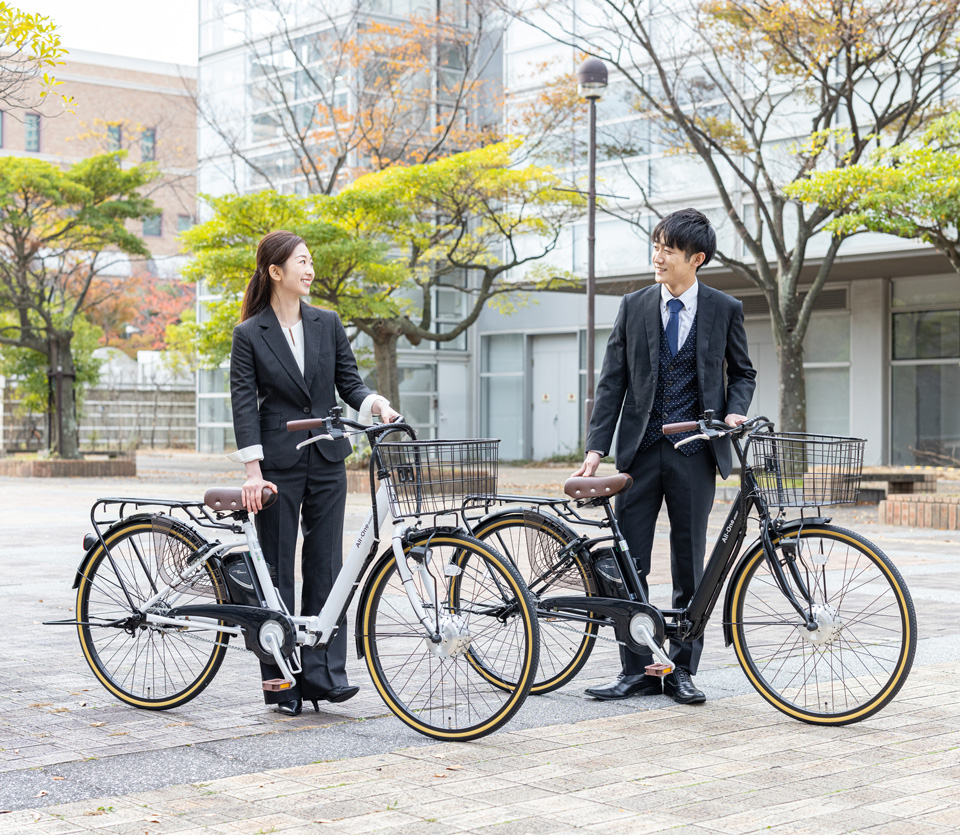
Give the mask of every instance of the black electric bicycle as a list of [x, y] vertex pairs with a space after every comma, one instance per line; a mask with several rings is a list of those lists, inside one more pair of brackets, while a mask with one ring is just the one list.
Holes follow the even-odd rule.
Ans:
[[[563, 488], [568, 499], [499, 495], [494, 502], [480, 497], [466, 501], [461, 514], [475, 536], [512, 558], [534, 596], [541, 627], [540, 665], [531, 693], [547, 693], [568, 683], [587, 662], [601, 625], [613, 627], [617, 641], [655, 656], [648, 674], [667, 675], [673, 668], [662, 647], [667, 638], [694, 640], [702, 635], [729, 577], [723, 608], [723, 633], [752, 685], [772, 706], [801, 721], [825, 725], [849, 724], [870, 717], [894, 698], [910, 673], [918, 631], [912, 598], [898, 570], [877, 546], [856, 533], [832, 525], [819, 508], [858, 500], [864, 441], [860, 439], [796, 433], [775, 433], [771, 421], [758, 416], [733, 429], [706, 412], [700, 421], [664, 425], [664, 434], [699, 431], [683, 441], [729, 437], [741, 465], [741, 489], [730, 510], [692, 600], [684, 609], [658, 609], [645, 598], [634, 562], [619, 529], [610, 500], [633, 483], [629, 475], [569, 479]], [[608, 534], [592, 538], [575, 533], [572, 524], [609, 530]], [[743, 549], [751, 515], [759, 523], [759, 538]], [[784, 508], [814, 508], [813, 514], [787, 519]], [[602, 518], [587, 518], [578, 509], [601, 508]]]

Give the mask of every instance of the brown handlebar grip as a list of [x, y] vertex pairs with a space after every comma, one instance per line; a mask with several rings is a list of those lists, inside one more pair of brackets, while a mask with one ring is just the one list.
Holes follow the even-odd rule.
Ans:
[[273, 491], [271, 488], [265, 487], [262, 491], [261, 497], [262, 507], [265, 508], [269, 507], [274, 504], [278, 496], [277, 492]]
[[686, 422], [681, 422], [665, 424], [662, 427], [662, 434], [667, 435], [678, 434], [684, 432], [697, 430], [699, 426], [698, 422], [694, 421], [684, 421]]
[[288, 421], [286, 425], [287, 431], [290, 432], [323, 428], [325, 424], [323, 418], [311, 418], [298, 420]]

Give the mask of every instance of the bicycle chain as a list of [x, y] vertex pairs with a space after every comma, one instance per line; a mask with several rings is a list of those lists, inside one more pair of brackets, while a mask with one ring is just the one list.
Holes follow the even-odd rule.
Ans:
[[[578, 635], [582, 638], [584, 633], [583, 630], [557, 622], [551, 621], [551, 626], [558, 629], [571, 632]], [[593, 637], [594, 639], [626, 647], [628, 646], [626, 642], [600, 634], [599, 631]], [[559, 617], [557, 621], [561, 620]]]

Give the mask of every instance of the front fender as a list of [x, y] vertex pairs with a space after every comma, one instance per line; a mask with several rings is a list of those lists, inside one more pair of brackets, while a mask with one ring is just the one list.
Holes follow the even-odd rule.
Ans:
[[[752, 542], [748, 548], [744, 550], [728, 581], [723, 610], [723, 633], [725, 646], [729, 647], [733, 641], [733, 633], [732, 624], [733, 618], [732, 605], [733, 591], [741, 575], [746, 569], [748, 563], [762, 547], [760, 538]], [[804, 528], [814, 525], [830, 524], [831, 518], [825, 517], [814, 517], [803, 519], [791, 520], [782, 526], [778, 535], [772, 539], [774, 545], [783, 539], [792, 536]]]

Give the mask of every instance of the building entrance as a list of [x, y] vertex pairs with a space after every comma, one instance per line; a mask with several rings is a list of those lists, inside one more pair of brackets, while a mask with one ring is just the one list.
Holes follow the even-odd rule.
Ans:
[[535, 336], [532, 340], [532, 446], [533, 458], [539, 460], [555, 455], [575, 452], [579, 445], [579, 347], [577, 334]]

